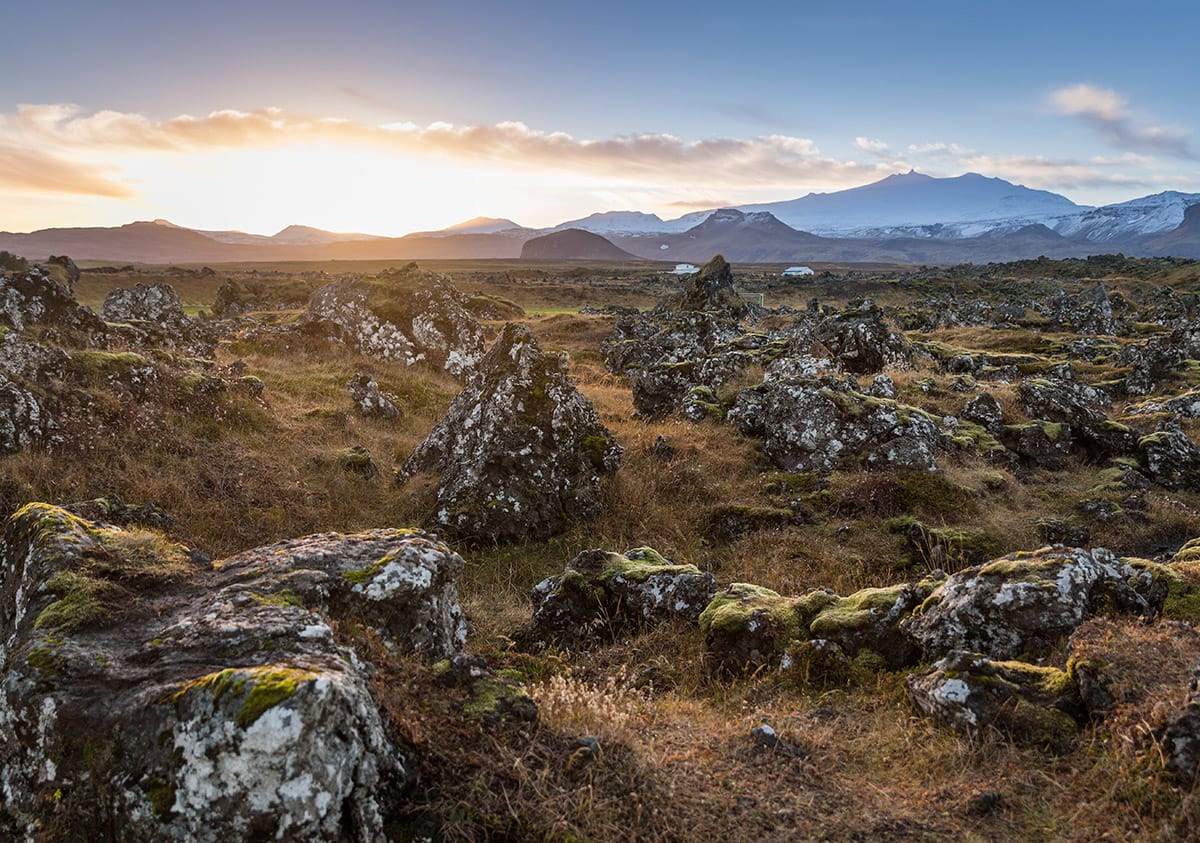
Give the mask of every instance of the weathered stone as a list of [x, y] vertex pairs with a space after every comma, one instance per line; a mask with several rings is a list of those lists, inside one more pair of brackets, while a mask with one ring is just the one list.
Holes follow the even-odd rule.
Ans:
[[37, 398], [27, 390], [0, 374], [0, 453], [13, 453], [25, 448], [47, 435], [53, 422]]
[[1140, 458], [1145, 474], [1154, 482], [1169, 489], [1200, 487], [1200, 448], [1180, 429], [1160, 431], [1143, 437], [1136, 442]]
[[398, 399], [395, 395], [381, 391], [375, 378], [369, 373], [359, 371], [347, 383], [348, 390], [353, 400], [357, 404], [362, 415], [368, 417], [397, 418], [402, 414], [397, 404]]
[[532, 722], [537, 719], [537, 706], [521, 683], [510, 677], [492, 670], [483, 655], [460, 653], [434, 664], [434, 672], [443, 686], [464, 689], [470, 696], [461, 709], [465, 719], [479, 721], [492, 726], [507, 720]]
[[542, 581], [532, 590], [533, 612], [531, 621], [514, 636], [522, 646], [533, 648], [551, 645], [576, 648], [607, 641], [622, 633], [676, 620], [695, 623], [717, 590], [713, 574], [701, 573], [695, 566], [674, 564], [649, 548], [639, 548], [620, 554], [599, 550], [584, 551], [571, 561], [563, 573]]
[[838, 645], [845, 654], [882, 666], [900, 667], [914, 662], [920, 651], [900, 629], [900, 623], [932, 593], [938, 581], [929, 578], [920, 582], [860, 591], [843, 598], [828, 590], [816, 590], [798, 597], [787, 597], [758, 586], [738, 582], [718, 593], [700, 616], [700, 627], [705, 636], [705, 654], [710, 668], [716, 672], [735, 673], [778, 664], [784, 651], [794, 642], [823, 638]]
[[1148, 563], [1135, 566], [1102, 548], [1088, 549], [1044, 548], [1038, 551], [1016, 553], [951, 575], [901, 627], [923, 648], [926, 658], [938, 658], [954, 650], [966, 650], [1001, 659], [1045, 651], [1102, 608], [1136, 614], [1151, 614], [1160, 610], [1166, 595], [1166, 584], [1156, 567]]
[[999, 402], [989, 393], [985, 392], [968, 401], [959, 414], [960, 419], [978, 424], [993, 435], [999, 435], [1003, 429], [1003, 414]]
[[114, 839], [211, 841], [257, 838], [376, 841], [395, 812], [415, 769], [405, 749], [393, 743], [373, 698], [364, 665], [335, 642], [331, 619], [365, 622], [395, 649], [440, 657], [461, 646], [465, 631], [453, 580], [463, 561], [434, 539], [414, 531], [380, 530], [349, 536], [327, 533], [242, 553], [208, 571], [184, 548], [155, 531], [93, 523], [46, 504], [29, 504], [10, 519], [0, 550], [0, 649], [7, 671], [0, 686], [0, 773], [6, 797], [0, 812], [0, 827], [7, 836], [74, 834], [101, 815]]
[[1019, 743], [1065, 753], [1077, 735], [1084, 708], [1076, 684], [1067, 672], [1051, 667], [1041, 667], [1018, 661], [995, 661], [978, 653], [954, 650], [925, 671], [907, 677], [909, 695], [923, 713], [959, 731], [970, 734], [991, 727], [999, 730]]
[[879, 469], [931, 470], [937, 468], [936, 451], [943, 441], [937, 423], [924, 411], [888, 400], [864, 395], [843, 382], [830, 378], [812, 380], [792, 379], [769, 381], [741, 392], [727, 418], [745, 434], [763, 438], [763, 450], [776, 466], [787, 471], [808, 470], [829, 471], [842, 462], [857, 463]]
[[195, 356], [208, 357], [212, 355], [217, 335], [208, 324], [186, 316], [177, 292], [171, 285], [164, 283], [149, 285], [139, 283], [132, 287], [112, 289], [106, 296], [100, 312], [100, 317], [110, 324], [110, 329], [117, 331], [135, 344], [186, 349]]
[[472, 378], [425, 441], [407, 459], [397, 477], [401, 482], [421, 472], [441, 475], [432, 521], [464, 537], [490, 541], [508, 541], [547, 537], [563, 530], [569, 522], [589, 517], [600, 508], [599, 485], [601, 475], [616, 471], [623, 451], [599, 419], [591, 403], [570, 383], [564, 358], [544, 353], [526, 325], [507, 324]]
[[869, 374], [879, 372], [889, 366], [905, 366], [910, 362], [911, 354], [907, 341], [884, 323], [883, 312], [870, 301], [865, 301], [860, 306], [826, 318], [816, 328], [816, 339], [829, 349], [845, 370], [857, 374]]

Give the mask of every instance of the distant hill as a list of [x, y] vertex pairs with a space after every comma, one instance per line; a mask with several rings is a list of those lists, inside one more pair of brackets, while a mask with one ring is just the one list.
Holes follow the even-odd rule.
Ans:
[[569, 229], [533, 238], [525, 242], [521, 250], [521, 258], [525, 260], [569, 260], [612, 261], [637, 260], [636, 256], [620, 248], [602, 236], [580, 229]]

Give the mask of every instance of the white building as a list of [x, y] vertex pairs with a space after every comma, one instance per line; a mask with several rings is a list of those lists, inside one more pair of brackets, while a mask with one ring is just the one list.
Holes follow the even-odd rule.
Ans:
[[809, 266], [793, 266], [787, 268], [781, 273], [782, 277], [814, 276], [814, 272]]
[[679, 275], [694, 274], [699, 272], [699, 268], [692, 264], [688, 263], [681, 263], [676, 265], [675, 269], [673, 270], [673, 274]]

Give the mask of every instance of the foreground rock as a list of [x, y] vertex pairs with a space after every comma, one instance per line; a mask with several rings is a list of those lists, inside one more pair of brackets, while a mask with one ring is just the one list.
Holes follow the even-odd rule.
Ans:
[[5, 838], [72, 836], [104, 816], [104, 834], [123, 840], [329, 839], [380, 840], [415, 770], [409, 752], [392, 742], [369, 687], [366, 667], [334, 640], [332, 622], [353, 620], [370, 626], [393, 649], [441, 657], [460, 647], [466, 632], [453, 581], [464, 563], [443, 544], [420, 532], [399, 530], [307, 537], [239, 554], [211, 570], [186, 548], [151, 530], [89, 522], [47, 504], [29, 504], [10, 519], [0, 549], [0, 654], [7, 667], [0, 690], [0, 779], [5, 795], [0, 824]]
[[927, 670], [907, 677], [909, 695], [924, 714], [964, 733], [975, 733], [990, 727], [998, 729], [1020, 743], [1060, 752], [1066, 751], [1077, 734], [1086, 713], [1076, 683], [1066, 671], [1014, 661], [994, 661], [978, 653], [954, 651]]
[[478, 368], [474, 377], [452, 403], [445, 417], [405, 462], [397, 478], [402, 482], [417, 474], [440, 474], [433, 522], [460, 536], [491, 541], [515, 541], [543, 538], [561, 531], [572, 521], [590, 517], [600, 508], [599, 485], [601, 476], [617, 470], [623, 450], [600, 421], [591, 403], [570, 383], [564, 358], [544, 353], [526, 326], [508, 323]]
[[716, 592], [715, 578], [691, 565], [679, 565], [669, 562], [651, 548], [639, 548], [620, 554], [598, 550], [584, 551], [571, 561], [563, 573], [542, 581], [533, 590], [533, 615], [530, 623], [515, 635], [517, 642], [528, 649], [549, 646], [577, 648], [610, 640], [621, 633], [675, 620], [695, 623]]

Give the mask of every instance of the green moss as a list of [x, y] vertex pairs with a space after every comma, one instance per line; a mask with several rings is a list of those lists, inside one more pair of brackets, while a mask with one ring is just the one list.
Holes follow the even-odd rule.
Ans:
[[706, 635], [713, 633], [735, 635], [743, 629], [752, 614], [759, 611], [765, 612], [777, 630], [775, 639], [781, 647], [791, 640], [809, 638], [805, 632], [814, 617], [840, 599], [834, 593], [819, 590], [798, 597], [784, 597], [769, 589], [746, 583], [734, 583], [725, 591], [717, 594], [701, 614], [699, 620], [702, 632]]
[[62, 638], [54, 635], [46, 634], [38, 638], [25, 652], [25, 661], [32, 668], [46, 676], [57, 676], [66, 668], [67, 662], [61, 653], [61, 649], [64, 642]]
[[159, 819], [164, 821], [169, 820], [174, 813], [174, 806], [176, 799], [176, 787], [169, 782], [159, 779], [151, 779], [143, 784], [143, 789], [154, 813]]
[[1018, 697], [1013, 699], [999, 719], [1001, 724], [1017, 742], [1057, 752], [1065, 752], [1080, 732], [1077, 723], [1068, 715], [1055, 707], [1032, 704]]
[[248, 668], [229, 668], [200, 678], [186, 684], [167, 699], [172, 703], [186, 695], [198, 691], [209, 691], [213, 696], [214, 702], [218, 702], [227, 694], [242, 698], [234, 721], [242, 729], [248, 728], [266, 712], [295, 695], [301, 683], [317, 680], [317, 673], [295, 668], [275, 666]]
[[592, 434], [584, 437], [581, 442], [584, 453], [595, 470], [600, 471], [604, 468], [605, 459], [611, 444], [608, 437], [596, 434]]
[[304, 601], [300, 596], [290, 589], [284, 589], [273, 594], [267, 595], [256, 593], [251, 593], [252, 600], [261, 605], [305, 607]]
[[1004, 453], [1006, 449], [999, 441], [982, 426], [968, 421], [961, 420], [952, 437], [952, 441], [956, 446], [968, 449], [972, 449], [988, 455], [996, 455]]
[[841, 630], [862, 628], [893, 608], [904, 590], [903, 585], [889, 587], [864, 589], [844, 598], [837, 598], [835, 602], [820, 611], [808, 627], [813, 636], [819, 638], [833, 637]]
[[124, 373], [133, 368], [149, 367], [151, 363], [148, 359], [140, 354], [129, 352], [117, 352], [90, 350], [72, 352], [71, 361], [79, 371], [89, 375], [104, 375]]
[[67, 632], [98, 623], [108, 618], [111, 612], [110, 599], [117, 590], [115, 585], [105, 580], [75, 571], [60, 571], [48, 580], [45, 587], [58, 598], [40, 612], [34, 623], [34, 629], [55, 628]]
[[1200, 562], [1200, 537], [1189, 541], [1180, 548], [1172, 558], [1172, 563], [1195, 562]]
[[[387, 554], [364, 568], [342, 572], [342, 577], [357, 585], [365, 582], [370, 579], [383, 568], [397, 559], [402, 549]], [[394, 531], [395, 539], [408, 535], [416, 534], [416, 530], [409, 528], [399, 528]]]
[[1060, 423], [1046, 422], [1042, 422], [1041, 425], [1043, 431], [1049, 441], [1054, 442], [1058, 441], [1062, 434], [1064, 426]]

